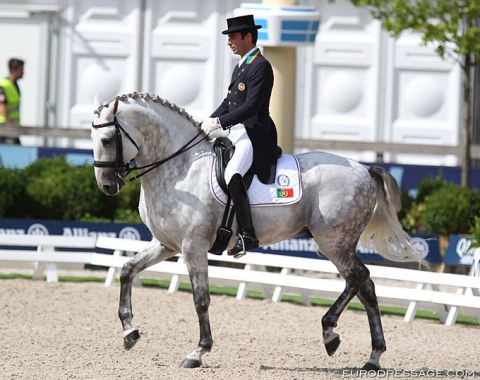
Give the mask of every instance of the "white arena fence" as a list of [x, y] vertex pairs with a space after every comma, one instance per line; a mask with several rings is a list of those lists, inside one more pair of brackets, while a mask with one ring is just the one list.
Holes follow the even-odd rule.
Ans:
[[[282, 294], [298, 294], [302, 296], [304, 305], [310, 305], [310, 297], [336, 298], [343, 291], [345, 283], [332, 263], [326, 260], [303, 258], [254, 252], [250, 252], [237, 260], [226, 255], [218, 256], [209, 254], [209, 276], [211, 285], [232, 286], [237, 288], [236, 298], [241, 301], [246, 295], [247, 290], [261, 290], [265, 298], [275, 302], [281, 300]], [[112, 285], [119, 273], [120, 269], [130, 256], [143, 249], [150, 242], [106, 237], [71, 237], [51, 235], [7, 235], [0, 235], [0, 269], [13, 268], [30, 268], [33, 272], [33, 279], [41, 279], [46, 275], [47, 282], [58, 282], [58, 269], [73, 270], [82, 270], [87, 265], [91, 265], [108, 268], [105, 283], [106, 287]], [[465, 315], [480, 316], [480, 249], [477, 248], [469, 275], [450, 274], [398, 268], [375, 265], [367, 265], [372, 278], [376, 284], [376, 291], [380, 304], [400, 306], [407, 307], [404, 321], [414, 321], [417, 308], [437, 311], [441, 322], [448, 326], [454, 325], [459, 312]], [[189, 282], [187, 270], [181, 255], [177, 255], [174, 260], [169, 260], [155, 265], [142, 272], [140, 276], [161, 278], [170, 281], [168, 292], [173, 293], [177, 291], [181, 282]], [[104, 253], [105, 249], [113, 251], [113, 255]]]

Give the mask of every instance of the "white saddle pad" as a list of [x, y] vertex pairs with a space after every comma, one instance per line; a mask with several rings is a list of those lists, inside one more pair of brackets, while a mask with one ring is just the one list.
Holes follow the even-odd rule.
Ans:
[[[287, 205], [296, 203], [300, 200], [302, 193], [300, 170], [298, 161], [295, 155], [288, 154], [284, 154], [278, 159], [275, 183], [266, 185], [260, 182], [255, 174], [251, 185], [248, 191], [250, 203], [252, 207], [279, 205]], [[210, 185], [213, 196], [225, 206], [227, 201], [227, 196], [220, 187], [217, 181], [215, 171], [215, 158], [210, 169]]]

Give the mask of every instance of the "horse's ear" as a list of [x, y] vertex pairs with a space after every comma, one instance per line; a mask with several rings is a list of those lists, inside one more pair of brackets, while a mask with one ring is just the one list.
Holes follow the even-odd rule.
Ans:
[[119, 101], [119, 97], [117, 96], [114, 101], [113, 110], [113, 115], [115, 115], [117, 113]]
[[97, 93], [95, 93], [94, 96], [93, 100], [94, 106], [94, 110], [98, 110], [99, 108], [102, 104], [100, 97], [101, 96]]

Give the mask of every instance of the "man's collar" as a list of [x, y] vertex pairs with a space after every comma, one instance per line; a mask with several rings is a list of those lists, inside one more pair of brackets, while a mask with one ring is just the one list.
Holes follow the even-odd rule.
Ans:
[[[260, 50], [255, 46], [243, 56], [238, 63], [238, 67], [239, 67], [252, 55], [258, 51]], [[247, 63], [248, 65], [248, 62]]]

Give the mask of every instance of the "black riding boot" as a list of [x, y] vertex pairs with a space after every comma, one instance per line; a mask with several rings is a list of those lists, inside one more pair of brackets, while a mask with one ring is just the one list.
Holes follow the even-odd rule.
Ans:
[[241, 252], [256, 248], [260, 245], [254, 231], [250, 208], [250, 204], [246, 187], [240, 174], [235, 174], [229, 182], [228, 187], [231, 197], [233, 201], [239, 226], [239, 235], [235, 245], [232, 249], [228, 251], [228, 255], [235, 255]]

